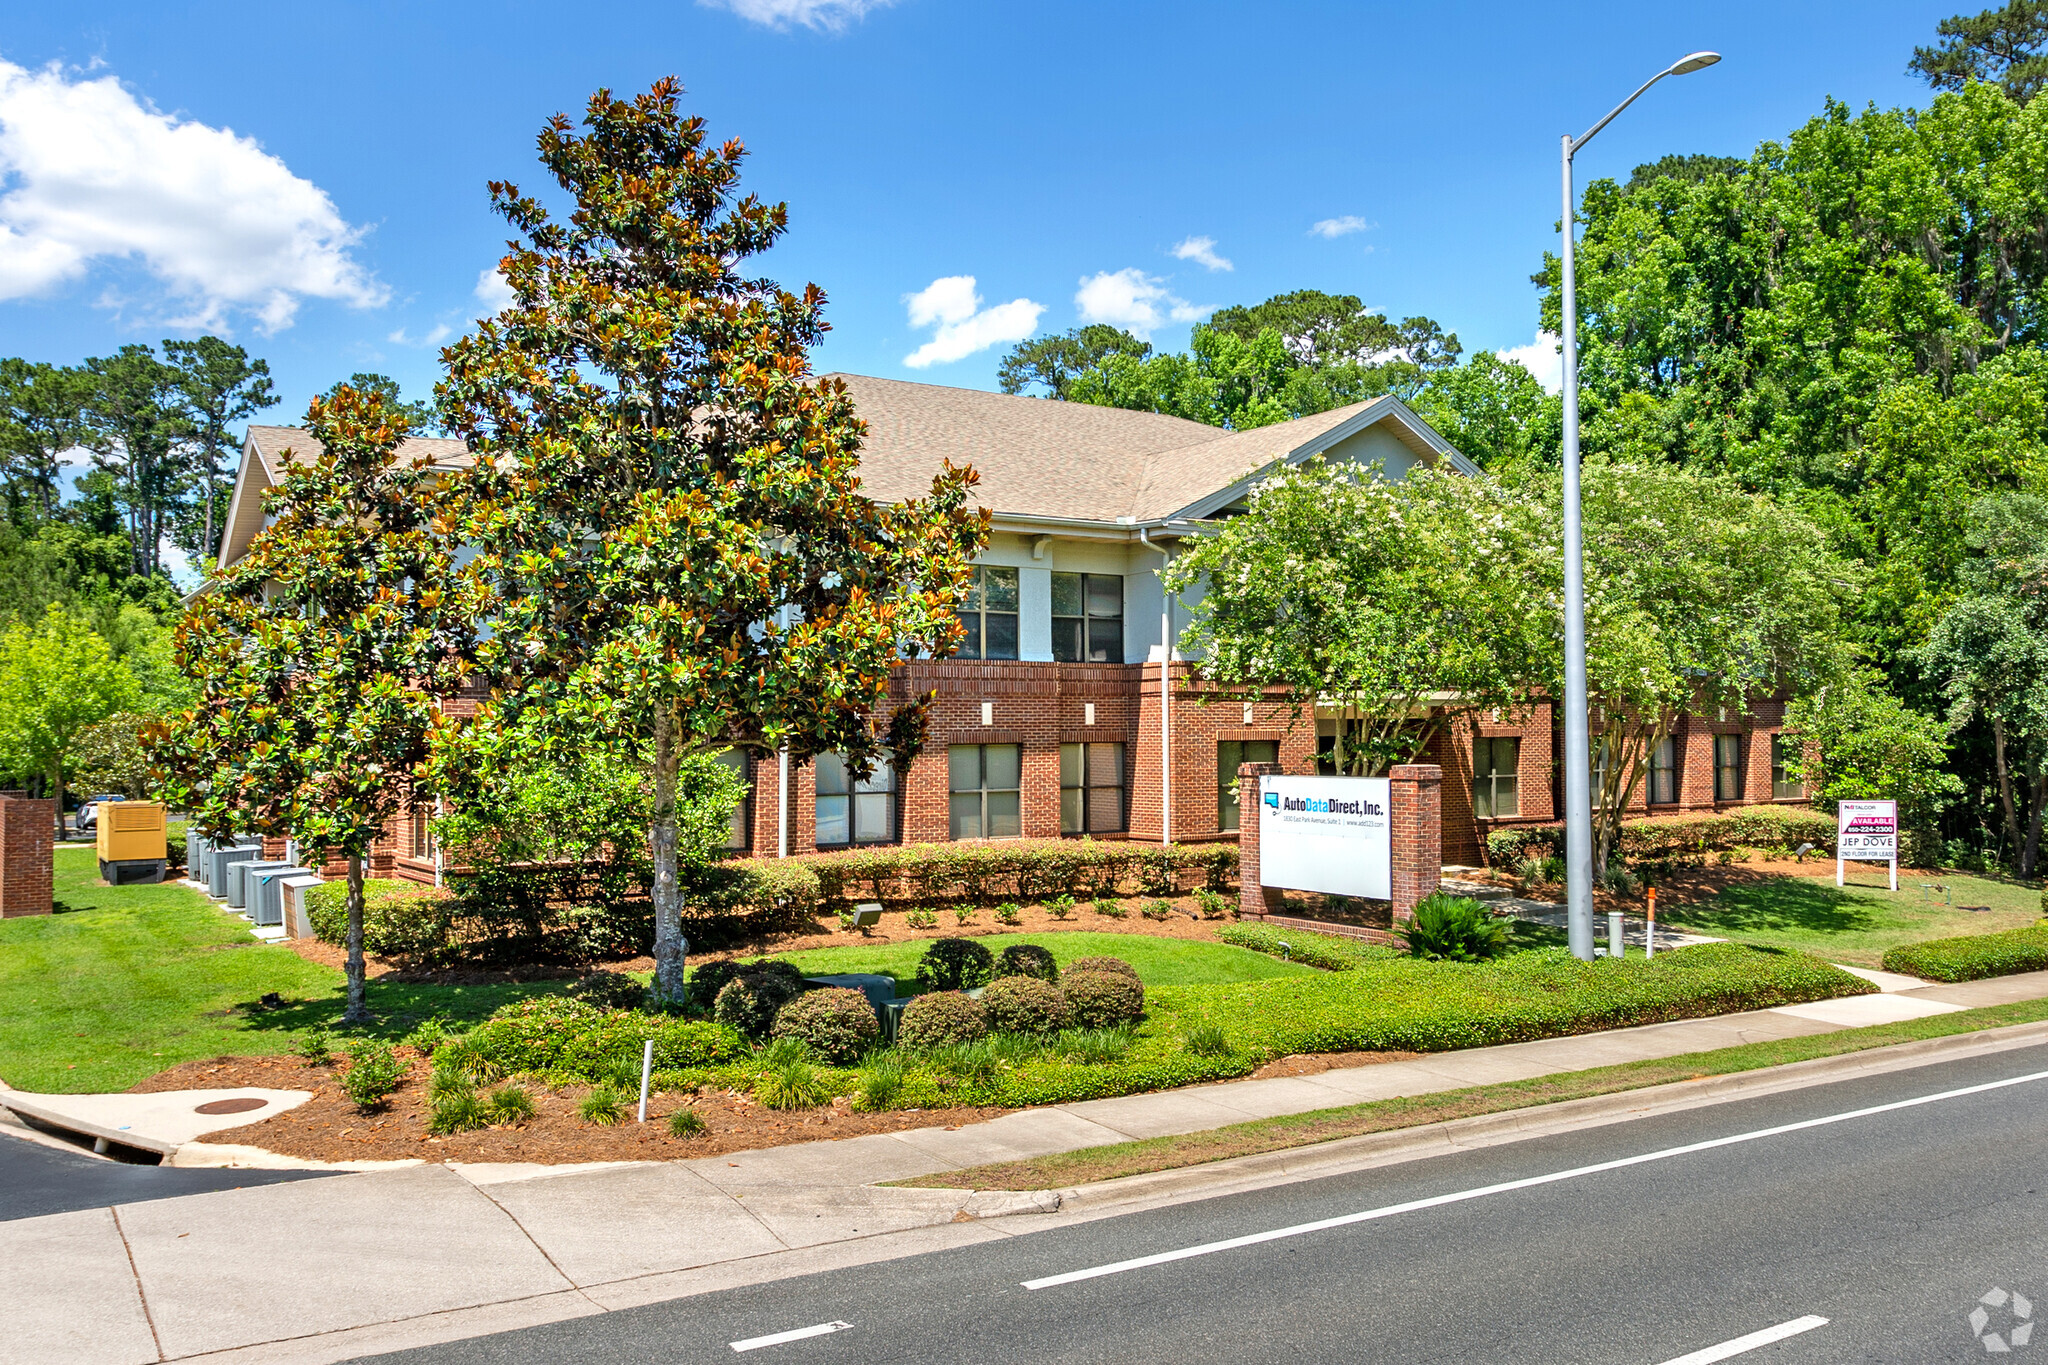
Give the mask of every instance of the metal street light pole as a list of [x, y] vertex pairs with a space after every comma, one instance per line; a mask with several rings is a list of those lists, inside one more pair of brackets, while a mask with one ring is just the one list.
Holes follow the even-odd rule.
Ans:
[[1575, 282], [1575, 196], [1572, 165], [1576, 153], [1651, 86], [1667, 76], [1689, 74], [1721, 60], [1714, 52], [1695, 52], [1657, 73], [1578, 138], [1562, 138], [1562, 291], [1561, 332], [1563, 403], [1563, 536], [1565, 611], [1565, 795], [1568, 944], [1573, 956], [1589, 961], [1594, 957], [1593, 858], [1590, 781], [1590, 732], [1586, 668], [1581, 518]]

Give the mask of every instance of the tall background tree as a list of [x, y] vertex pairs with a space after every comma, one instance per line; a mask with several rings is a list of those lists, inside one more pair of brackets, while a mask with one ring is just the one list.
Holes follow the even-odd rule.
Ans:
[[272, 388], [266, 361], [250, 359], [243, 348], [211, 335], [192, 340], [168, 340], [163, 344], [167, 363], [176, 373], [176, 383], [184, 408], [183, 427], [189, 438], [187, 458], [194, 467], [198, 512], [196, 528], [189, 513], [180, 519], [178, 541], [203, 567], [217, 554], [216, 522], [231, 487], [220, 486], [226, 460], [231, 458], [238, 444], [231, 429], [279, 401]]
[[1152, 353], [1152, 346], [1124, 330], [1103, 324], [1090, 324], [1067, 332], [1021, 342], [1005, 355], [998, 368], [998, 384], [1004, 393], [1019, 394], [1035, 385], [1044, 388], [1046, 397], [1067, 400], [1075, 377], [1098, 367], [1111, 354], [1124, 354], [1141, 360]]
[[482, 603], [475, 573], [456, 566], [459, 521], [441, 471], [398, 450], [408, 426], [376, 396], [343, 388], [330, 400], [316, 398], [306, 414], [315, 448], [297, 453], [265, 505], [272, 520], [238, 561], [218, 573], [178, 629], [178, 659], [199, 685], [198, 703], [148, 731], [147, 741], [166, 796], [210, 836], [249, 832], [291, 837], [304, 849], [347, 858], [347, 1021], [368, 1018], [362, 935], [364, 859], [393, 816], [426, 798], [430, 736], [441, 701], [460, 686]]
[[0, 477], [4, 477], [10, 504], [27, 503], [44, 518], [54, 517], [62, 491], [58, 485], [64, 456], [85, 444], [88, 434], [85, 411], [91, 392], [91, 378], [82, 370], [16, 358], [0, 359]]
[[87, 408], [96, 464], [111, 477], [117, 501], [127, 520], [137, 575], [156, 575], [162, 568], [162, 546], [177, 504], [194, 485], [186, 446], [193, 432], [179, 373], [146, 344], [133, 343], [111, 356], [86, 361], [93, 386]]
[[860, 493], [857, 455], [864, 430], [842, 386], [812, 377], [807, 354], [824, 333], [822, 290], [797, 295], [740, 270], [786, 231], [787, 211], [739, 193], [741, 144], [709, 142], [702, 120], [679, 112], [680, 84], [669, 78], [629, 101], [600, 90], [588, 103], [581, 135], [559, 114], [539, 135], [540, 161], [576, 208], [564, 221], [509, 183], [492, 184], [493, 202], [519, 233], [501, 265], [515, 301], [451, 348], [438, 404], [478, 456], [472, 474], [480, 568], [497, 586], [482, 662], [497, 688], [471, 733], [525, 725], [563, 749], [646, 756], [657, 998], [680, 1000], [685, 973], [678, 876], [678, 780], [685, 756], [739, 746], [761, 755], [786, 748], [797, 761], [834, 749], [861, 775], [886, 758], [905, 764], [922, 744], [927, 697], [892, 705], [888, 671], [904, 657], [950, 653], [961, 633], [954, 614], [987, 521], [966, 507], [972, 472], [947, 467], [926, 499], [879, 507]]
[[2013, 100], [2024, 103], [2032, 99], [2048, 81], [2048, 3], [2043, 0], [2012, 0], [2006, 5], [1970, 15], [1957, 15], [1940, 21], [1936, 28], [1941, 41], [1933, 46], [1917, 47], [1908, 66], [1909, 72], [1922, 76], [1936, 90], [1961, 90], [1970, 80], [1996, 84]]
[[435, 403], [425, 400], [407, 400], [403, 398], [398, 381], [380, 373], [370, 372], [356, 372], [346, 380], [337, 382], [320, 396], [331, 401], [344, 387], [359, 394], [376, 396], [383, 404], [386, 410], [403, 418], [414, 435], [443, 435], [444, 429]]

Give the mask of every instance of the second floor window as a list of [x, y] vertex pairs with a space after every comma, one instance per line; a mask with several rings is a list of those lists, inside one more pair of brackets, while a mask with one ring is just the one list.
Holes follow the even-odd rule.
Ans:
[[1666, 736], [1652, 752], [1648, 801], [1652, 804], [1676, 804], [1679, 798], [1676, 737]]
[[1715, 770], [1715, 800], [1720, 801], [1736, 801], [1742, 799], [1743, 789], [1741, 766], [1741, 737], [1737, 735], [1715, 735], [1714, 740]]
[[836, 753], [819, 754], [815, 762], [816, 792], [816, 842], [820, 847], [852, 844], [893, 842], [895, 836], [895, 776], [889, 764], [880, 761], [865, 780], [854, 781], [843, 757]]
[[982, 565], [974, 568], [968, 593], [958, 613], [967, 633], [956, 657], [966, 659], [1013, 660], [1018, 658], [1019, 626], [1019, 571], [1014, 568]]
[[949, 834], [952, 839], [987, 839], [1021, 837], [1021, 746], [1013, 744], [959, 745], [949, 747]]
[[1125, 828], [1124, 793], [1124, 745], [1120, 743], [1068, 743], [1060, 745], [1061, 799], [1062, 834], [1118, 832]]
[[1474, 815], [1480, 818], [1516, 817], [1519, 813], [1518, 785], [1519, 765], [1519, 739], [1513, 737], [1477, 738], [1474, 751]]
[[1123, 579], [1117, 575], [1056, 573], [1051, 574], [1053, 658], [1061, 662], [1123, 663]]
[[1783, 735], [1773, 735], [1771, 739], [1772, 795], [1774, 799], [1804, 799], [1807, 794], [1803, 779], [1788, 772], [1788, 764], [1799, 761], [1801, 757], [1798, 742]]

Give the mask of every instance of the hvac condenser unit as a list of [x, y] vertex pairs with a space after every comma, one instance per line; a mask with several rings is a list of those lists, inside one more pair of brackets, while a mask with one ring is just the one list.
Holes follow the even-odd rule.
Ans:
[[256, 860], [261, 857], [261, 846], [256, 842], [209, 849], [207, 857], [205, 877], [210, 895], [217, 899], [225, 899], [228, 893], [228, 870], [232, 864]]
[[283, 926], [282, 881], [288, 877], [308, 874], [314, 870], [303, 866], [285, 865], [249, 873], [250, 886], [248, 913], [253, 922], [260, 927]]
[[228, 871], [228, 888], [227, 903], [229, 908], [251, 913], [250, 894], [254, 888], [252, 873], [291, 866], [289, 862], [274, 860], [268, 861], [256, 860], [231, 864]]

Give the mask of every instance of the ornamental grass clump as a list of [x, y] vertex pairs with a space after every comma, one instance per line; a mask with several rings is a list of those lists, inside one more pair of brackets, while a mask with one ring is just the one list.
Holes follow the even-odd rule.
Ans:
[[1506, 954], [1510, 945], [1510, 922], [1475, 899], [1436, 892], [1417, 903], [1409, 920], [1396, 925], [1394, 932], [1403, 940], [1412, 956], [1434, 960], [1473, 962], [1484, 961]]
[[589, 1092], [579, 1104], [578, 1111], [581, 1118], [586, 1122], [598, 1127], [611, 1127], [621, 1122], [625, 1113], [625, 1104], [618, 1092], [608, 1085], [600, 1085]]
[[1190, 1030], [1183, 1042], [1184, 1051], [1199, 1057], [1222, 1057], [1231, 1055], [1234, 1050], [1220, 1026], [1212, 1025], [1203, 1025]]
[[428, 1130], [435, 1135], [447, 1135], [480, 1129], [490, 1122], [488, 1108], [472, 1089], [464, 1088], [445, 1091], [432, 1101], [428, 1122]]
[[1065, 974], [1061, 987], [1065, 996], [1070, 1022], [1078, 1028], [1107, 1028], [1139, 1019], [1144, 1014], [1144, 988], [1135, 976], [1112, 971], [1082, 970], [1076, 965]]
[[880, 1041], [880, 1026], [873, 1007], [864, 993], [850, 988], [828, 987], [805, 992], [778, 1012], [771, 1032], [775, 1038], [800, 1038], [820, 1058], [832, 1065], [850, 1064]]
[[808, 1062], [794, 1061], [781, 1067], [761, 1079], [755, 1086], [754, 1099], [766, 1108], [783, 1111], [816, 1108], [829, 1102], [832, 1097], [831, 1086]]
[[986, 946], [971, 939], [947, 938], [933, 941], [923, 955], [917, 970], [917, 980], [925, 991], [957, 991], [986, 985], [992, 978], [994, 957]]
[[1008, 947], [997, 957], [992, 976], [997, 979], [1013, 976], [1026, 976], [1049, 982], [1056, 982], [1059, 974], [1055, 959], [1050, 950], [1036, 944], [1016, 944]]
[[491, 1083], [505, 1073], [498, 1063], [480, 1049], [475, 1042], [465, 1036], [444, 1043], [434, 1053], [435, 1075], [448, 1074], [456, 1076], [472, 1086]]
[[992, 1029], [1003, 1033], [1041, 1035], [1056, 1032], [1067, 1024], [1070, 1014], [1068, 1003], [1060, 987], [1033, 976], [1002, 976], [991, 983], [980, 997]]
[[535, 1108], [531, 1095], [523, 1088], [515, 1084], [507, 1084], [492, 1092], [485, 1102], [490, 1124], [512, 1124], [528, 1120], [534, 1116]]
[[907, 1067], [900, 1051], [889, 1049], [872, 1052], [860, 1069], [857, 1087], [853, 1100], [853, 1108], [862, 1112], [880, 1112], [894, 1107], [904, 1089]]
[[690, 1139], [700, 1136], [709, 1131], [707, 1123], [696, 1110], [689, 1108], [682, 1108], [671, 1114], [668, 1121], [668, 1129], [671, 1136], [682, 1139]]
[[898, 1027], [897, 1041], [899, 1046], [914, 1050], [924, 1050], [977, 1041], [987, 1034], [989, 1026], [987, 1012], [980, 1002], [956, 991], [943, 991], [918, 996], [906, 1007]]

